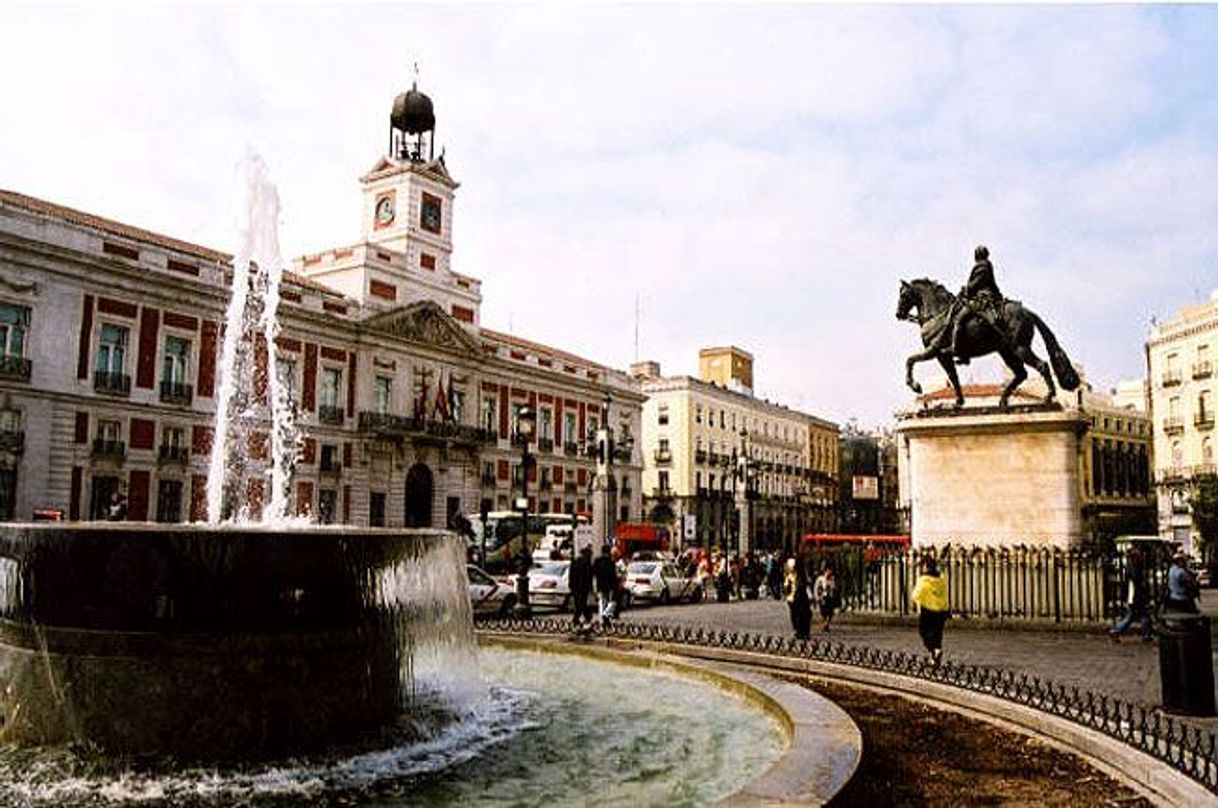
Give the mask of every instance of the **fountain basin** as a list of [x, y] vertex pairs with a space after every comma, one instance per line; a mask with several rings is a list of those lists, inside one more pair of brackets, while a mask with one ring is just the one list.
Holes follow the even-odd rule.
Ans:
[[259, 760], [369, 740], [392, 727], [410, 706], [412, 659], [420, 640], [472, 644], [462, 548], [458, 539], [438, 531], [137, 525], [133, 524], [0, 525], [0, 740], [31, 746], [81, 741], [111, 755], [168, 755], [184, 760]]

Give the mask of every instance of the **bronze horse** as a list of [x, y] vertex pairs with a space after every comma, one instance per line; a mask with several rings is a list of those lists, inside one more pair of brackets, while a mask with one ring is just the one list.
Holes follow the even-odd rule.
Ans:
[[[1000, 399], [1000, 407], [1007, 407], [1010, 394], [1028, 377], [1025, 365], [1031, 365], [1042, 375], [1047, 386], [1046, 404], [1055, 398], [1054, 374], [1063, 390], [1072, 391], [1079, 387], [1080, 380], [1069, 359], [1050, 330], [1040, 317], [1017, 301], [1006, 300], [1002, 303], [1000, 323], [1005, 326], [1005, 334], [1000, 334], [980, 317], [971, 315], [960, 336], [958, 347], [965, 358], [974, 358], [997, 352], [1013, 373], [1013, 377], [1003, 390]], [[906, 359], [907, 373], [906, 384], [919, 395], [923, 390], [913, 377], [913, 365], [928, 359], [938, 360], [954, 389], [957, 407], [963, 406], [964, 399], [952, 353], [951, 337], [956, 298], [941, 284], [929, 279], [902, 281], [896, 315], [898, 319], [911, 321], [920, 325], [924, 350]], [[1047, 350], [1052, 367], [1033, 352], [1031, 346], [1034, 330], [1039, 332]]]

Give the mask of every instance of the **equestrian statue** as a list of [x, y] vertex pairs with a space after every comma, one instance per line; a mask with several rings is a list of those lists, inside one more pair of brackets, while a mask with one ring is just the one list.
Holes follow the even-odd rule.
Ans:
[[[1000, 407], [1006, 408], [1011, 394], [1028, 376], [1025, 365], [1031, 365], [1041, 374], [1047, 386], [1046, 404], [1055, 398], [1054, 374], [1062, 390], [1073, 391], [1079, 386], [1080, 380], [1068, 357], [1042, 319], [1018, 301], [1005, 299], [999, 291], [987, 247], [977, 246], [974, 253], [974, 265], [967, 283], [958, 296], [952, 295], [942, 284], [930, 279], [902, 281], [896, 315], [898, 319], [912, 321], [920, 326], [924, 350], [906, 359], [906, 383], [917, 394], [923, 390], [913, 378], [913, 369], [917, 363], [934, 358], [943, 367], [955, 393], [957, 408], [965, 402], [955, 364], [966, 364], [973, 358], [997, 352], [1014, 374], [1000, 396]], [[1034, 330], [1039, 332], [1049, 356], [1048, 364], [1030, 349]]]

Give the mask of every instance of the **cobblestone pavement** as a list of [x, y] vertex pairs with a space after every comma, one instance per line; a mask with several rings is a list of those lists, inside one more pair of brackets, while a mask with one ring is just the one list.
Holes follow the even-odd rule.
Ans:
[[[959, 627], [960, 619], [948, 621], [944, 642], [945, 659], [995, 667], [1040, 677], [1045, 680], [1149, 705], [1160, 704], [1158, 646], [1141, 642], [1132, 634], [1126, 636], [1121, 644], [1115, 644], [1103, 633], [1068, 631]], [[787, 635], [791, 631], [785, 602], [764, 599], [723, 604], [713, 602], [633, 608], [623, 613], [623, 621], [704, 627], [712, 629]], [[844, 614], [835, 620], [828, 635], [815, 630], [820, 620], [814, 620], [814, 636], [837, 642], [924, 654], [915, 625], [875, 625]], [[1218, 719], [1196, 720], [1201, 725], [1218, 730]]]

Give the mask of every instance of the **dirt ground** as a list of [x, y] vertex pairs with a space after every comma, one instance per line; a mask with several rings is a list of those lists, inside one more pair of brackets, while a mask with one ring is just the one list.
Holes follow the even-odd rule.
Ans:
[[899, 697], [817, 680], [800, 683], [825, 695], [849, 713], [861, 730], [864, 749], [859, 769], [849, 784], [829, 805], [835, 808], [876, 808], [883, 806], [1112, 806], [1148, 808], [1153, 804], [1073, 755], [1059, 751], [1036, 739]]

